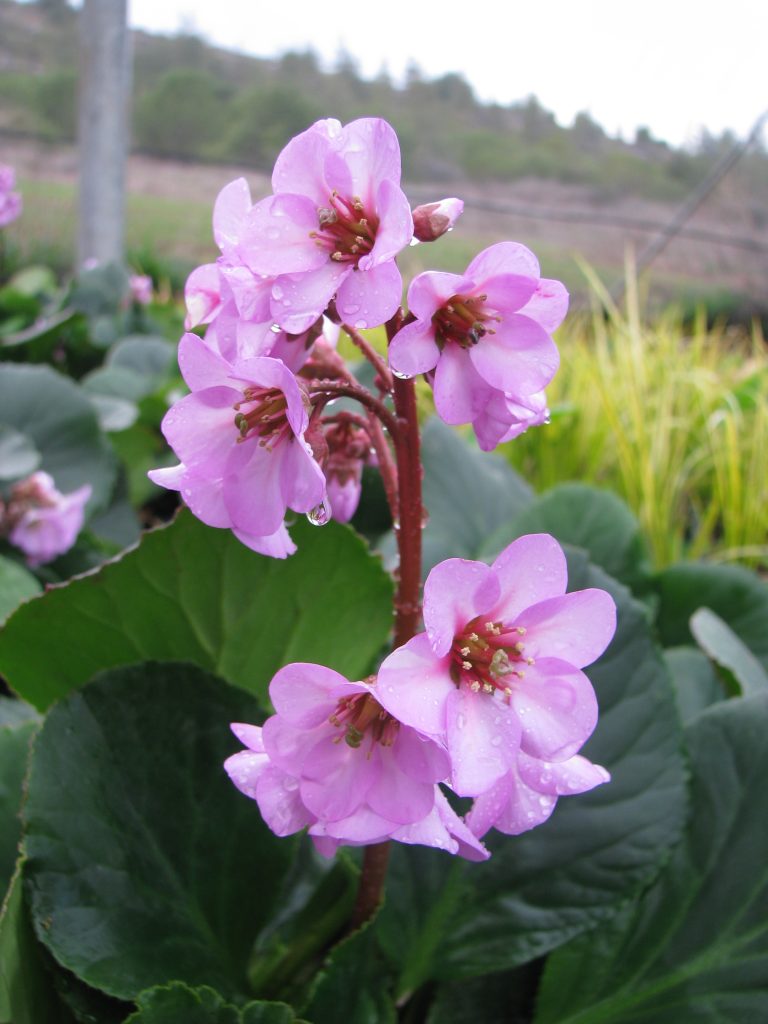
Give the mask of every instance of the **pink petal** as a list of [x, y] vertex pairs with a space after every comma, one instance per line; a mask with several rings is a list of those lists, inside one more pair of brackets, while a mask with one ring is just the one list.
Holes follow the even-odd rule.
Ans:
[[397, 739], [392, 749], [394, 758], [404, 773], [418, 782], [436, 783], [447, 779], [450, 772], [450, 761], [444, 749], [436, 743], [422, 736], [415, 730], [406, 726], [401, 726]]
[[233, 363], [232, 376], [240, 379], [247, 384], [255, 384], [264, 388], [278, 388], [283, 392], [287, 406], [286, 416], [293, 432], [298, 435], [307, 429], [308, 417], [303, 395], [292, 372], [279, 360], [272, 357], [259, 356], [246, 359], [238, 359]]
[[[276, 159], [272, 177], [273, 190], [277, 193], [294, 193], [309, 197], [316, 207], [327, 204], [330, 197], [330, 189], [325, 181], [323, 173], [324, 160], [330, 149], [328, 125], [332, 122], [320, 121], [289, 141]], [[340, 129], [339, 122], [334, 122], [336, 128], [335, 135]]]
[[526, 629], [527, 635], [524, 639], [526, 654], [535, 657], [558, 658], [578, 668], [591, 664], [604, 652], [614, 634], [616, 625], [616, 609], [613, 599], [604, 590], [588, 589], [543, 600], [521, 612], [514, 624]]
[[269, 827], [277, 836], [284, 836], [292, 834], [312, 823], [314, 818], [302, 802], [297, 778], [282, 771], [274, 765], [270, 765], [261, 775], [256, 784], [256, 796], [262, 816]]
[[260, 277], [244, 266], [221, 266], [221, 273], [230, 289], [237, 308], [239, 316], [252, 321], [262, 322], [268, 319], [270, 315], [270, 303], [272, 279]]
[[370, 788], [380, 775], [381, 765], [375, 746], [370, 758], [364, 744], [356, 750], [345, 742], [335, 743], [336, 737], [329, 734], [321, 738], [308, 752], [305, 760], [301, 785], [301, 796], [308, 809], [325, 821], [332, 821], [347, 817], [355, 812], [365, 801]]
[[458, 796], [473, 796], [484, 792], [509, 770], [516, 758], [520, 744], [520, 723], [509, 707], [494, 695], [454, 688], [446, 703], [447, 744], [452, 766], [452, 787]]
[[361, 118], [346, 125], [342, 130], [338, 149], [351, 174], [351, 183], [353, 194], [359, 196], [366, 206], [374, 199], [381, 183], [387, 179], [399, 184], [401, 173], [401, 166], [399, 142], [393, 128], [385, 121], [379, 118]]
[[259, 446], [257, 438], [252, 438], [235, 447], [227, 460], [223, 482], [223, 498], [234, 529], [257, 536], [267, 536], [275, 533], [282, 524], [287, 508], [283, 495], [281, 481], [282, 460], [287, 447], [287, 442], [280, 443], [272, 450]]
[[548, 334], [532, 320], [517, 313], [504, 317], [501, 323], [496, 325], [496, 333], [486, 335], [468, 351], [474, 367], [481, 377], [491, 386], [509, 394], [525, 396], [541, 390], [551, 382], [559, 365], [559, 354], [556, 346]]
[[261, 727], [246, 723], [231, 723], [230, 728], [234, 735], [252, 752], [263, 754], [265, 753]]
[[231, 518], [224, 503], [222, 489], [222, 481], [220, 477], [213, 477], [203, 474], [199, 475], [192, 471], [187, 471], [184, 476], [180, 490], [186, 504], [197, 518], [207, 525], [218, 528], [231, 528]]
[[184, 379], [191, 391], [198, 391], [208, 388], [222, 386], [233, 388], [232, 369], [230, 364], [195, 334], [185, 333], [179, 342], [178, 355], [179, 368]]
[[327, 667], [309, 663], [290, 663], [278, 671], [271, 681], [269, 689], [270, 698], [277, 713], [293, 726], [306, 729], [313, 728], [327, 721], [336, 708], [339, 699], [351, 693], [367, 691], [363, 684], [350, 684], [342, 675]]
[[283, 559], [295, 553], [297, 549], [290, 537], [285, 525], [281, 525], [275, 533], [267, 536], [256, 536], [237, 529], [233, 529], [234, 534], [240, 542], [250, 549], [265, 556]]
[[554, 795], [566, 795], [583, 793], [609, 781], [611, 776], [603, 767], [594, 764], [579, 754], [563, 762], [553, 763], [533, 758], [521, 753], [518, 759], [518, 769], [521, 779], [531, 788], [540, 793]]
[[499, 583], [494, 573], [485, 563], [454, 558], [441, 562], [431, 570], [424, 587], [424, 620], [426, 631], [435, 654], [439, 657], [449, 654], [455, 636], [463, 630], [469, 621], [491, 609], [498, 601], [500, 596]]
[[565, 287], [560, 281], [548, 279], [540, 279], [536, 291], [521, 312], [526, 316], [540, 324], [549, 334], [553, 333], [561, 324], [567, 312], [569, 301], [569, 296]]
[[508, 274], [518, 274], [538, 279], [541, 275], [538, 261], [533, 253], [523, 245], [519, 243], [507, 241], [495, 244], [484, 250], [476, 256], [467, 268], [466, 275], [476, 281], [480, 282], [499, 275]]
[[245, 179], [241, 177], [231, 182], [221, 190], [215, 202], [213, 214], [213, 230], [214, 238], [219, 248], [225, 256], [234, 256], [246, 218], [252, 206], [249, 187]]
[[418, 319], [430, 321], [439, 308], [445, 304], [453, 295], [470, 291], [474, 286], [472, 279], [465, 276], [440, 272], [429, 271], [420, 274], [412, 280], [408, 290], [407, 300], [409, 309]]
[[400, 767], [390, 748], [382, 748], [380, 752], [381, 770], [376, 780], [368, 791], [367, 802], [373, 811], [398, 824], [409, 824], [423, 818], [431, 809], [434, 803], [434, 780], [427, 782], [420, 782], [404, 772]]
[[450, 659], [436, 657], [426, 634], [422, 633], [416, 636], [388, 656], [380, 667], [374, 692], [379, 703], [401, 722], [429, 735], [439, 736], [445, 732], [445, 700], [456, 688], [449, 675]]
[[389, 365], [397, 373], [406, 377], [412, 377], [432, 370], [436, 365], [440, 356], [440, 350], [434, 339], [434, 330], [430, 321], [417, 321], [404, 326], [394, 337], [389, 347], [388, 356]]
[[537, 661], [535, 666], [526, 669], [523, 679], [516, 681], [512, 688], [511, 705], [522, 725], [521, 751], [542, 760], [561, 762], [573, 756], [590, 736], [597, 722], [598, 708], [592, 684], [582, 672], [557, 659], [544, 658]]
[[178, 491], [181, 489], [183, 479], [186, 472], [186, 468], [183, 463], [174, 466], [164, 467], [148, 471], [147, 475], [154, 483], [165, 488]]
[[283, 498], [287, 507], [297, 512], [306, 513], [322, 503], [325, 496], [325, 477], [309, 448], [301, 439], [295, 438], [287, 444], [282, 460], [280, 474], [280, 485]]
[[384, 179], [378, 187], [376, 198], [376, 204], [380, 222], [372, 252], [359, 260], [359, 269], [364, 272], [381, 263], [392, 259], [409, 244], [413, 236], [413, 223], [410, 207], [406, 197], [394, 180]]
[[562, 549], [554, 537], [548, 534], [532, 534], [516, 539], [503, 550], [492, 564], [492, 568], [498, 579], [501, 589], [501, 599], [493, 611], [492, 618], [512, 625], [524, 609], [546, 599], [563, 595], [567, 585], [567, 563]]
[[466, 818], [467, 824], [476, 835], [482, 836], [491, 826], [508, 835], [519, 835], [545, 822], [551, 815], [557, 801], [557, 796], [540, 794], [529, 788], [520, 778], [514, 767], [493, 789], [477, 798]]
[[255, 753], [249, 750], [239, 752], [229, 757], [224, 763], [224, 768], [233, 784], [244, 794], [252, 799], [256, 799], [256, 786], [259, 778], [270, 763], [267, 755], [263, 753]]
[[474, 289], [475, 292], [487, 295], [485, 305], [505, 315], [515, 313], [530, 300], [536, 290], [538, 282], [537, 278], [518, 274], [508, 273], [492, 277], [477, 284]]
[[472, 832], [465, 823], [453, 810], [439, 787], [436, 792], [436, 807], [443, 823], [458, 845], [457, 855], [475, 862], [486, 860], [490, 857], [490, 853]]
[[348, 274], [338, 285], [336, 305], [338, 313], [343, 321], [361, 329], [379, 326], [392, 317], [400, 305], [402, 297], [402, 279], [394, 259], [377, 265], [366, 271], [360, 270]]
[[316, 244], [310, 233], [318, 230], [319, 224], [317, 208], [314, 202], [304, 196], [289, 194], [280, 194], [263, 199], [251, 209], [243, 233], [240, 250], [244, 262], [255, 274], [269, 276], [310, 271], [324, 265], [327, 260], [327, 253]]
[[297, 777], [301, 776], [308, 754], [321, 738], [329, 738], [335, 731], [326, 723], [312, 730], [298, 728], [288, 723], [280, 715], [274, 715], [266, 720], [262, 729], [262, 738], [265, 749], [271, 761], [284, 771]]
[[397, 827], [396, 823], [389, 820], [372, 810], [369, 806], [364, 805], [359, 807], [350, 815], [344, 818], [324, 823], [320, 823], [311, 830], [317, 832], [322, 827], [325, 834], [331, 837], [354, 845], [367, 844], [383, 841], [389, 838]]
[[226, 461], [233, 449], [238, 435], [234, 422], [234, 404], [242, 398], [242, 393], [230, 387], [210, 387], [186, 396], [172, 406], [166, 414], [161, 424], [161, 429], [166, 439], [182, 462], [190, 469], [208, 473], [215, 477], [220, 477]]
[[272, 290], [271, 311], [272, 316], [282, 329], [291, 334], [299, 334], [309, 329], [324, 312], [343, 280], [353, 272], [350, 266], [327, 259], [318, 269], [306, 273], [281, 276], [274, 282]]
[[187, 315], [184, 326], [188, 329], [211, 320], [221, 304], [221, 285], [218, 264], [209, 264], [198, 267], [190, 273], [185, 286], [185, 301], [187, 309]]
[[469, 353], [454, 343], [448, 343], [444, 349], [436, 366], [433, 386], [435, 403], [440, 418], [450, 425], [470, 423], [477, 418], [493, 389], [476, 371]]

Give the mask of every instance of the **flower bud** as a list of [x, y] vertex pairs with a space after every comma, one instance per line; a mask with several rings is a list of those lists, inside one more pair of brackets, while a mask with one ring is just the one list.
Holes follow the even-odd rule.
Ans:
[[414, 236], [418, 241], [425, 242], [434, 241], [453, 228], [455, 222], [463, 211], [464, 205], [462, 200], [455, 198], [447, 198], [440, 201], [418, 206], [412, 212], [414, 227]]

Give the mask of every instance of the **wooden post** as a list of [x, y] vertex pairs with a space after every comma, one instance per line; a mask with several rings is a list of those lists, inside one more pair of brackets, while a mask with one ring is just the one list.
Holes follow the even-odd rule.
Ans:
[[128, 116], [131, 86], [131, 44], [127, 21], [127, 0], [84, 0], [80, 16], [79, 160], [80, 167], [78, 251], [78, 268], [89, 259], [104, 263], [124, 261], [125, 229], [125, 169], [128, 146], [129, 125]]

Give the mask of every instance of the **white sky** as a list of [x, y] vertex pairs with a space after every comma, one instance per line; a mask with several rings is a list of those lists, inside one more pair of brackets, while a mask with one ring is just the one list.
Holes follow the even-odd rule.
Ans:
[[225, 47], [267, 57], [312, 47], [329, 68], [342, 47], [356, 59], [365, 77], [374, 76], [385, 64], [396, 82], [412, 58], [429, 78], [451, 71], [461, 72], [482, 99], [508, 104], [532, 93], [567, 126], [579, 110], [586, 110], [610, 133], [632, 137], [638, 124], [647, 124], [654, 135], [677, 145], [693, 141], [702, 125], [715, 133], [729, 127], [743, 136], [768, 104], [766, 49], [768, 42], [768, 4], [763, 0], [730, 0], [726, 4], [705, 0], [516, 0], [474, 0], [458, 3], [453, 0], [394, 0], [330, 3], [310, 0], [128, 0], [132, 26], [172, 33], [184, 26]]

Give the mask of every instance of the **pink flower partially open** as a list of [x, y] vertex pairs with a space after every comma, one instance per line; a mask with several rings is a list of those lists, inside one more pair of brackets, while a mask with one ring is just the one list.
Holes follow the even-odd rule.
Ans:
[[412, 239], [413, 225], [409, 204], [400, 187], [400, 152], [396, 135], [390, 125], [378, 118], [362, 118], [344, 126], [332, 119], [319, 121], [289, 142], [277, 158], [272, 179], [274, 194], [253, 206], [239, 249], [253, 274], [275, 279], [271, 291], [271, 316], [284, 330], [297, 334], [311, 325], [326, 309], [333, 296], [340, 319], [362, 328], [379, 326], [393, 315], [401, 302], [402, 280], [394, 258]]
[[160, 485], [180, 490], [191, 510], [208, 525], [231, 528], [239, 536], [262, 539], [284, 549], [288, 541], [282, 523], [287, 509], [307, 513], [325, 501], [325, 479], [304, 437], [308, 424], [307, 395], [285, 364], [268, 356], [240, 359], [230, 364], [194, 334], [186, 334], [179, 345], [179, 365], [192, 393], [173, 405], [160, 426], [181, 463], [172, 470], [153, 470], [149, 476]]
[[7, 226], [21, 214], [22, 208], [22, 196], [14, 190], [15, 182], [15, 171], [10, 165], [0, 164], [0, 228]]
[[[394, 336], [389, 349], [389, 362], [396, 373], [408, 377], [426, 373], [433, 386], [437, 412], [447, 424], [482, 423], [488, 404], [500, 395], [514, 405], [527, 406], [528, 399], [546, 388], [559, 366], [559, 354], [550, 334], [564, 318], [568, 300], [567, 292], [559, 282], [540, 279], [538, 261], [523, 245], [504, 241], [481, 252], [462, 275], [426, 271], [414, 279], [408, 291], [408, 306], [415, 319]], [[486, 448], [492, 434], [481, 425], [479, 435]], [[514, 425], [517, 415], [512, 409], [505, 418], [508, 428]], [[496, 411], [497, 418], [505, 413], [500, 403]]]
[[430, 573], [424, 589], [424, 619], [426, 630], [389, 655], [379, 670], [378, 696], [382, 705], [401, 721], [444, 744], [451, 758], [451, 785], [460, 796], [480, 796], [516, 769], [520, 754], [556, 764], [572, 758], [593, 731], [597, 718], [597, 704], [592, 685], [581, 669], [603, 653], [615, 630], [615, 605], [606, 591], [593, 589], [566, 594], [567, 572], [563, 551], [551, 535], [524, 536], [510, 544], [492, 564], [452, 558], [437, 565]]
[[51, 561], [71, 548], [83, 526], [85, 508], [93, 489], [87, 484], [68, 494], [63, 494], [56, 488], [52, 476], [40, 470], [13, 487], [5, 510], [4, 523], [10, 542], [22, 550], [29, 565], [34, 567]]
[[234, 724], [233, 730], [249, 749], [229, 757], [224, 766], [238, 788], [257, 801], [267, 824], [277, 835], [287, 835], [307, 826], [320, 851], [329, 854], [339, 845], [365, 845], [391, 838], [438, 847], [479, 860], [488, 855], [473, 833], [452, 810], [436, 785], [448, 771], [447, 755], [439, 745], [391, 717], [377, 701], [375, 684], [349, 681], [331, 669], [319, 665], [294, 663], [278, 671], [269, 688], [276, 712], [259, 731], [253, 726]]

